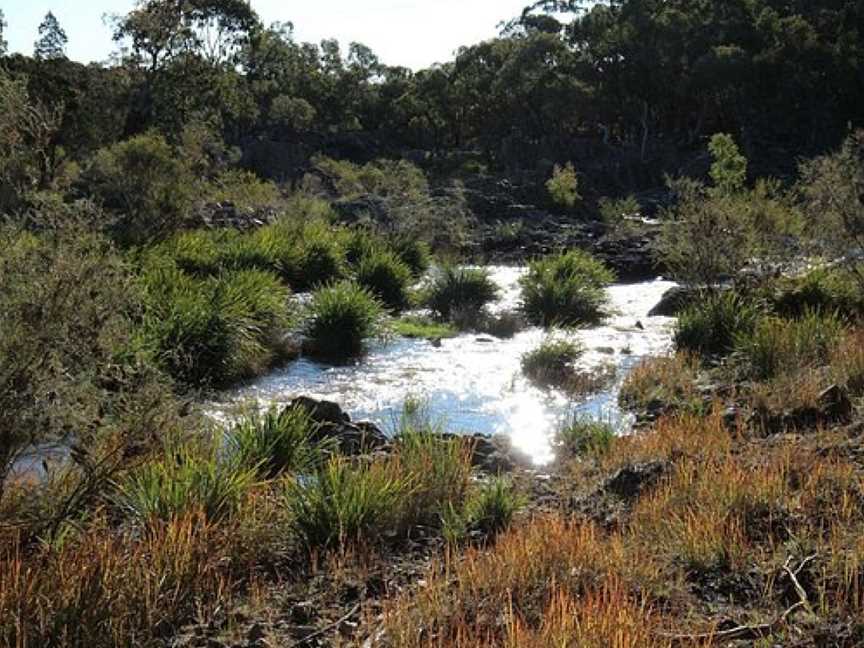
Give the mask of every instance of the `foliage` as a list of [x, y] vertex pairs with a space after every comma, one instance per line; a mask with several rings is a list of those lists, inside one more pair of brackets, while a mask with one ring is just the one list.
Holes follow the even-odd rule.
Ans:
[[255, 470], [219, 458], [215, 450], [198, 451], [185, 447], [174, 449], [169, 447], [163, 457], [134, 469], [119, 485], [114, 502], [117, 507], [143, 524], [156, 519], [166, 521], [199, 511], [209, 520], [218, 520], [235, 512], [255, 481]]
[[230, 169], [222, 172], [214, 178], [208, 187], [207, 196], [208, 200], [215, 203], [228, 203], [240, 209], [251, 209], [273, 207], [280, 200], [280, 192], [274, 183], [262, 180], [252, 172], [236, 169]]
[[750, 334], [765, 308], [731, 289], [724, 291], [708, 293], [700, 300], [688, 306], [680, 313], [675, 332], [675, 344], [678, 349], [691, 351], [706, 355], [726, 354], [732, 350], [738, 336]]
[[601, 263], [586, 252], [575, 250], [555, 255], [532, 262], [527, 273], [521, 280], [523, 308], [532, 322], [548, 327], [555, 325], [568, 326], [577, 326], [597, 323], [604, 315], [603, 309], [606, 303], [605, 288], [614, 280], [614, 274]]
[[854, 273], [842, 269], [818, 268], [801, 277], [780, 279], [773, 288], [771, 299], [772, 307], [778, 314], [789, 317], [800, 317], [806, 309], [826, 312], [837, 312], [849, 318], [854, 318], [864, 314], [864, 295], [860, 292]]
[[556, 441], [559, 447], [568, 455], [601, 457], [610, 452], [617, 436], [612, 425], [603, 421], [576, 418], [560, 428], [556, 434]]
[[34, 57], [39, 60], [53, 60], [65, 58], [65, 48], [68, 42], [68, 38], [65, 32], [60, 25], [58, 20], [50, 10], [38, 28], [39, 38], [34, 45]]
[[155, 134], [144, 134], [111, 146], [98, 152], [85, 172], [85, 179], [94, 196], [103, 202], [105, 207], [117, 214], [116, 236], [124, 242], [139, 243], [166, 237], [178, 229], [186, 216], [195, 196], [195, 182], [183, 160], [162, 136]]
[[447, 320], [460, 311], [478, 311], [498, 297], [498, 288], [490, 277], [488, 271], [478, 268], [459, 267], [448, 265], [439, 269], [434, 275], [425, 298], [426, 306], [441, 318]]
[[572, 163], [569, 162], [563, 167], [555, 165], [552, 176], [546, 183], [546, 189], [553, 203], [560, 206], [572, 209], [581, 199], [579, 192], [579, 183], [576, 171]]
[[618, 226], [628, 217], [635, 217], [640, 215], [642, 210], [641, 206], [635, 196], [631, 195], [617, 200], [613, 200], [608, 198], [602, 198], [599, 202], [599, 210], [602, 221], [611, 226]]
[[383, 307], [376, 297], [368, 290], [353, 282], [344, 281], [319, 288], [313, 295], [309, 308], [309, 320], [307, 331], [313, 352], [324, 357], [338, 360], [352, 357], [362, 353], [365, 341], [369, 338], [375, 336], [380, 330]]
[[311, 478], [286, 482], [285, 505], [290, 512], [294, 530], [310, 550], [326, 549], [357, 542], [372, 541], [383, 536], [402, 498], [410, 493], [411, 484], [389, 470], [386, 464], [378, 463], [353, 465], [344, 458], [333, 458]]
[[826, 363], [832, 350], [843, 340], [846, 329], [844, 322], [834, 313], [805, 310], [800, 319], [787, 320], [772, 316], [760, 318], [752, 328], [739, 330], [734, 337], [734, 348], [738, 361], [749, 376], [756, 379], [769, 379], [781, 374], [819, 366]]
[[409, 288], [412, 276], [411, 269], [393, 253], [382, 251], [373, 251], [362, 258], [359, 262], [356, 272], [356, 279], [359, 284], [369, 290], [389, 309], [396, 312], [403, 310], [409, 305]]
[[710, 174], [716, 188], [723, 193], [732, 193], [742, 190], [745, 184], [747, 175], [747, 160], [741, 153], [733, 138], [729, 134], [719, 133], [712, 136], [708, 147], [713, 159]]
[[312, 473], [321, 461], [325, 445], [315, 440], [316, 425], [303, 407], [279, 409], [272, 406], [268, 411], [262, 413], [254, 409], [232, 423], [226, 434], [226, 443], [234, 460], [240, 465], [252, 469], [263, 479], [273, 479], [284, 473], [303, 475]]
[[456, 336], [458, 332], [456, 328], [449, 324], [433, 320], [427, 317], [415, 315], [406, 315], [392, 323], [392, 329], [398, 335], [408, 338], [437, 339], [448, 338]]
[[521, 359], [522, 372], [533, 381], [545, 385], [560, 385], [568, 379], [573, 370], [573, 364], [584, 354], [584, 348], [576, 342], [564, 339], [547, 338], [539, 347], [523, 355]]
[[485, 483], [473, 494], [466, 507], [467, 518], [469, 526], [485, 535], [495, 535], [507, 529], [511, 524], [515, 515], [523, 505], [522, 499], [516, 494], [514, 485], [512, 481], [503, 477], [494, 477]]
[[289, 323], [288, 294], [275, 275], [257, 270], [227, 271], [205, 279], [198, 279], [185, 274], [170, 262], [158, 257], [145, 265], [141, 279], [145, 297], [145, 310], [141, 333], [148, 346], [154, 349], [160, 362], [180, 381], [193, 385], [212, 383], [227, 384], [240, 378], [254, 376], [270, 366], [282, 353], [282, 340]]
[[634, 367], [624, 380], [619, 397], [621, 403], [631, 408], [639, 410], [660, 407], [692, 411], [699, 409], [698, 405], [699, 395], [697, 385], [700, 365], [697, 357], [686, 353], [679, 353], [670, 357], [659, 357], [644, 360]]

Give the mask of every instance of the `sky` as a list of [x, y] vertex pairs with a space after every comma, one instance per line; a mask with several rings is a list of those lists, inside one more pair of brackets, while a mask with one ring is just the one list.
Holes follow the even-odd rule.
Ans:
[[[324, 38], [336, 37], [344, 46], [353, 41], [361, 42], [372, 48], [383, 63], [419, 69], [451, 59], [455, 50], [462, 45], [470, 45], [497, 35], [497, 24], [519, 14], [531, 0], [252, 0], [252, 5], [264, 22], [289, 21], [294, 23], [296, 40], [317, 42]], [[6, 35], [11, 51], [31, 54], [40, 22], [49, 10], [53, 12], [68, 35], [67, 55], [72, 59], [84, 62], [105, 61], [114, 48], [110, 28], [103, 23], [104, 14], [125, 14], [134, 4], [134, 0], [0, 0], [7, 24]]]

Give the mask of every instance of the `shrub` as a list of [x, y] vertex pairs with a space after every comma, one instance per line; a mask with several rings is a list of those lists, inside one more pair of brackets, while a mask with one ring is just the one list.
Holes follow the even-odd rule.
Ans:
[[554, 385], [559, 386], [567, 382], [574, 371], [574, 364], [584, 352], [583, 346], [567, 339], [546, 339], [538, 348], [523, 355], [521, 360], [522, 372], [533, 381], [543, 385]]
[[612, 425], [606, 422], [583, 419], [576, 419], [559, 429], [556, 435], [557, 444], [566, 454], [580, 456], [586, 455], [600, 457], [606, 455], [611, 449], [617, 436]]
[[494, 477], [485, 483], [473, 494], [467, 505], [467, 516], [470, 527], [479, 531], [485, 535], [496, 535], [510, 526], [514, 516], [522, 506], [523, 502], [516, 493], [512, 480], [501, 477]]
[[735, 350], [738, 363], [749, 376], [758, 379], [770, 379], [781, 373], [796, 371], [803, 368], [823, 365], [829, 360], [830, 352], [836, 348], [843, 339], [846, 329], [842, 320], [834, 313], [825, 314], [809, 310], [798, 320], [786, 320], [771, 316], [760, 319], [752, 329], [739, 332], [735, 337]]
[[145, 464], [134, 470], [119, 484], [114, 504], [139, 521], [145, 523], [155, 519], [167, 521], [198, 510], [210, 520], [217, 520], [229, 516], [235, 512], [255, 482], [255, 471], [228, 461], [220, 460], [215, 450], [196, 451], [185, 447], [168, 449], [163, 457]]
[[763, 310], [762, 306], [730, 290], [717, 293], [709, 293], [702, 299], [688, 306], [680, 313], [674, 337], [676, 347], [680, 350], [687, 350], [706, 355], [714, 355], [728, 353], [734, 348], [736, 337], [751, 332]]
[[817, 269], [800, 278], [779, 280], [777, 293], [772, 296], [772, 304], [779, 315], [790, 317], [801, 317], [807, 309], [825, 312], [835, 311], [851, 318], [864, 314], [864, 299], [851, 272], [837, 269]]
[[414, 277], [418, 277], [424, 274], [429, 268], [431, 264], [431, 253], [429, 245], [424, 241], [414, 236], [404, 235], [397, 235], [391, 242], [393, 250], [402, 262], [407, 265]]
[[716, 188], [721, 191], [729, 193], [742, 190], [746, 182], [748, 161], [741, 153], [732, 136], [722, 133], [718, 133], [712, 136], [709, 145], [709, 150], [713, 158], [710, 174]]
[[523, 308], [533, 323], [549, 327], [553, 325], [576, 326], [595, 323], [603, 317], [606, 298], [604, 290], [614, 279], [614, 274], [587, 252], [576, 250], [535, 261], [530, 264], [528, 272], [521, 280]]
[[642, 208], [635, 196], [631, 195], [625, 198], [617, 199], [602, 198], [599, 202], [599, 209], [601, 218], [603, 222], [610, 226], [617, 226], [628, 217], [633, 217], [641, 215]]
[[357, 268], [356, 277], [358, 283], [371, 291], [385, 306], [394, 311], [401, 311], [409, 305], [409, 287], [412, 277], [410, 268], [395, 255], [389, 252], [376, 251], [367, 254], [361, 259]]
[[85, 173], [86, 184], [106, 207], [121, 216], [116, 231], [119, 240], [130, 243], [139, 243], [164, 237], [177, 230], [194, 200], [195, 184], [190, 168], [161, 135], [143, 134], [99, 151], [94, 157]]
[[269, 367], [281, 354], [282, 338], [290, 320], [287, 291], [273, 274], [251, 270], [225, 273], [203, 280], [190, 277], [162, 259], [148, 262], [142, 277], [146, 306], [142, 332], [164, 366], [178, 379], [189, 384], [217, 383], [222, 384], [257, 374]]
[[494, 283], [485, 269], [475, 268], [460, 268], [448, 266], [441, 269], [436, 273], [430, 286], [425, 301], [427, 306], [442, 319], [450, 319], [457, 311], [469, 310], [478, 311], [497, 298], [499, 293], [498, 287]]
[[209, 185], [205, 190], [205, 196], [208, 201], [216, 203], [229, 203], [240, 209], [252, 209], [266, 207], [271, 207], [279, 201], [280, 197], [279, 189], [274, 183], [260, 179], [255, 173], [239, 169], [230, 169], [220, 173]]
[[352, 282], [341, 282], [318, 289], [314, 294], [310, 306], [310, 318], [307, 330], [313, 352], [326, 357], [337, 359], [351, 357], [362, 353], [365, 341], [379, 332], [383, 311], [381, 304], [368, 290]]
[[382, 537], [388, 528], [403, 498], [410, 494], [411, 484], [394, 474], [387, 464], [379, 462], [355, 465], [342, 458], [332, 458], [313, 478], [288, 482], [285, 497], [285, 503], [290, 513], [294, 530], [310, 550], [329, 549], [357, 542], [369, 541]]
[[325, 446], [315, 440], [316, 425], [305, 408], [297, 407], [279, 410], [274, 407], [264, 413], [251, 411], [234, 423], [227, 432], [227, 444], [234, 458], [241, 465], [255, 470], [259, 476], [265, 479], [273, 479], [283, 473], [306, 474], [313, 472], [320, 462]]
[[345, 277], [346, 273], [345, 253], [340, 244], [339, 238], [333, 230], [322, 222], [311, 222], [297, 226], [282, 220], [260, 235], [268, 237], [277, 268], [282, 276], [295, 291], [302, 292], [322, 286]]
[[575, 169], [572, 163], [569, 162], [564, 166], [555, 165], [552, 176], [546, 183], [546, 188], [550, 198], [555, 205], [569, 208], [573, 208], [581, 199], [579, 192], [579, 180]]

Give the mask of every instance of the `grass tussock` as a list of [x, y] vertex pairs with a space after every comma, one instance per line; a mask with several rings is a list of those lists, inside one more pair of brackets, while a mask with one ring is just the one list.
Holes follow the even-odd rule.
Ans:
[[374, 251], [364, 256], [357, 265], [356, 278], [358, 283], [368, 289], [391, 311], [398, 312], [408, 307], [410, 299], [409, 289], [412, 278], [412, 269], [395, 254], [390, 252]]
[[614, 280], [614, 274], [601, 263], [586, 252], [575, 250], [560, 255], [548, 257], [531, 263], [528, 272], [521, 280], [523, 309], [533, 323], [544, 326], [582, 326], [597, 323], [604, 317], [606, 304], [605, 288]]
[[570, 375], [574, 372], [574, 363], [584, 354], [584, 348], [578, 343], [572, 340], [548, 338], [540, 346], [522, 356], [521, 363], [523, 373], [533, 381], [543, 385], [559, 385], [565, 383]]
[[675, 344], [679, 350], [692, 352], [708, 356], [731, 352], [740, 336], [750, 334], [764, 311], [763, 307], [731, 290], [709, 293], [702, 299], [690, 305], [680, 313], [675, 333]]
[[685, 409], [696, 404], [699, 396], [697, 386], [699, 374], [699, 363], [697, 357], [686, 353], [679, 353], [673, 356], [646, 359], [634, 367], [624, 380], [620, 394], [620, 400], [624, 405], [639, 410], [670, 406], [674, 408]]
[[608, 454], [612, 449], [617, 437], [614, 427], [609, 423], [604, 421], [576, 418], [562, 426], [556, 433], [555, 439], [559, 452], [563, 452], [563, 457], [602, 457]]
[[368, 290], [353, 282], [341, 282], [321, 288], [314, 293], [309, 309], [309, 319], [307, 330], [311, 350], [317, 355], [338, 360], [357, 356], [363, 352], [366, 341], [375, 336], [381, 331], [383, 308], [378, 299]]
[[464, 311], [473, 312], [479, 311], [498, 297], [499, 290], [485, 269], [450, 266], [445, 266], [436, 272], [431, 283], [428, 287], [425, 299], [426, 306], [441, 319], [450, 320], [454, 315]]

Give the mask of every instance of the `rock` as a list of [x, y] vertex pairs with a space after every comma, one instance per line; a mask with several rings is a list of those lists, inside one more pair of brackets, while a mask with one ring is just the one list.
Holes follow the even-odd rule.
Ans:
[[646, 489], [654, 485], [669, 471], [670, 465], [666, 462], [655, 461], [647, 463], [630, 465], [621, 469], [604, 482], [603, 490], [624, 499], [632, 499]]
[[304, 397], [299, 397], [290, 402], [287, 409], [298, 407], [305, 409], [317, 426], [315, 437], [318, 442], [331, 440], [337, 443], [342, 454], [352, 456], [372, 452], [388, 445], [389, 441], [388, 436], [373, 423], [368, 421], [352, 422], [349, 415], [336, 403]]
[[849, 396], [846, 390], [835, 384], [823, 391], [819, 396], [818, 401], [821, 412], [824, 417], [831, 421], [846, 421], [850, 420], [853, 412], [853, 405]]
[[496, 435], [491, 437], [478, 434], [471, 437], [474, 444], [472, 459], [472, 465], [487, 473], [498, 474], [512, 471], [518, 466], [529, 466], [533, 463], [531, 457], [513, 447], [509, 437], [502, 435]]
[[660, 302], [651, 309], [648, 314], [649, 317], [675, 317], [685, 308], [695, 301], [699, 293], [699, 289], [683, 286], [678, 286], [668, 289], [661, 298]]

